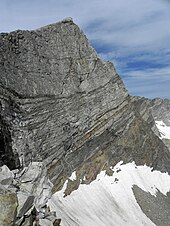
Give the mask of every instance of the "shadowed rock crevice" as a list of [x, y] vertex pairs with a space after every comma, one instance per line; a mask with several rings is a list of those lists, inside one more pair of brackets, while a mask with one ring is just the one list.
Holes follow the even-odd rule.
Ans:
[[19, 157], [17, 153], [15, 154], [13, 153], [12, 146], [12, 141], [11, 134], [7, 125], [4, 121], [0, 115], [0, 166], [5, 165], [7, 165], [11, 171], [12, 170], [18, 168], [20, 164], [19, 163]]

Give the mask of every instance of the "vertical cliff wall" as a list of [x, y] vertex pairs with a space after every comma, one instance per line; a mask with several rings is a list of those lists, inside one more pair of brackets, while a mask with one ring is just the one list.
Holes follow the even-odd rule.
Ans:
[[[55, 190], [59, 189], [69, 175], [76, 169], [79, 171], [79, 178], [84, 178], [85, 174], [87, 182], [93, 180], [102, 169], [107, 169], [121, 160], [125, 162], [134, 161], [138, 164], [146, 164], [158, 169], [170, 172], [169, 155], [168, 149], [165, 146], [153, 132], [149, 123], [142, 119], [141, 115], [135, 110], [134, 106], [122, 81], [116, 71], [112, 63], [108, 62], [103, 62], [97, 55], [95, 51], [90, 45], [86, 37], [76, 25], [70, 19], [32, 31], [17, 31], [10, 33], [4, 33], [0, 35], [0, 95], [1, 109], [0, 113], [1, 119], [1, 132], [0, 130], [1, 152], [6, 156], [7, 164], [10, 168], [21, 168], [33, 161], [44, 161], [48, 169], [48, 173], [51, 180], [55, 185]], [[13, 167], [10, 164], [11, 158], [15, 159]], [[9, 140], [8, 145], [5, 144], [7, 138]], [[1, 165], [4, 163], [1, 157]]]

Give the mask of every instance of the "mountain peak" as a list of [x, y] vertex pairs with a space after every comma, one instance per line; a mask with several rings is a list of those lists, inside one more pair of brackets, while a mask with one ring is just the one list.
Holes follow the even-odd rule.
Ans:
[[[33, 189], [36, 202], [33, 197], [29, 198], [30, 193], [24, 193], [30, 203], [38, 208], [43, 207], [37, 204], [38, 200], [42, 204], [42, 194], [47, 194], [45, 190], [47, 186], [51, 195], [51, 181], [53, 185], [52, 192], [59, 191], [71, 175], [76, 171], [76, 180], [69, 180], [65, 196], [71, 194], [73, 190], [78, 189], [81, 183], [88, 184], [95, 180], [100, 171], [106, 171], [108, 175], [112, 174], [111, 168], [121, 161], [125, 163], [135, 161], [136, 165], [146, 165], [158, 170], [170, 172], [170, 154], [168, 149], [162, 141], [153, 133], [151, 122], [141, 115], [141, 102], [134, 102], [130, 97], [120, 77], [117, 73], [112, 63], [102, 61], [78, 26], [74, 24], [71, 18], [67, 18], [62, 21], [33, 31], [18, 31], [0, 35], [0, 139], [1, 145], [0, 166], [7, 165], [11, 170], [18, 169], [20, 178], [26, 177], [25, 182], [29, 183], [28, 177], [37, 176], [30, 181], [36, 186], [35, 190], [28, 184], [29, 189]], [[41, 186], [41, 194], [36, 195], [40, 186], [37, 181], [41, 182], [41, 175], [46, 187]], [[42, 172], [42, 165], [46, 170]]]

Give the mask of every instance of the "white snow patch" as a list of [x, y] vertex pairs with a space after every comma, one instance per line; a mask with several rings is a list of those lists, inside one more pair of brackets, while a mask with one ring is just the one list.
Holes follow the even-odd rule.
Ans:
[[76, 171], [74, 171], [70, 177], [68, 178], [73, 181], [76, 180]]
[[152, 169], [146, 166], [136, 166], [135, 163], [130, 163], [123, 165], [122, 166], [122, 161], [113, 168], [113, 176], [107, 176], [103, 170], [97, 177], [96, 180], [90, 183], [89, 185], [81, 184], [78, 190], [74, 191], [68, 196], [64, 198], [63, 195], [67, 184], [67, 180], [65, 183], [62, 190], [54, 194], [48, 204], [52, 210], [56, 211], [62, 220], [62, 226], [107, 226], [105, 225], [114, 226], [136, 226], [134, 225], [142, 226], [144, 225], [151, 226], [155, 225], [142, 211], [137, 203], [132, 190], [133, 185], [136, 185], [146, 192], [150, 192], [152, 195], [156, 195], [157, 189], [165, 195], [170, 191], [170, 176], [166, 173], [162, 173], [158, 171], [152, 171]]
[[159, 131], [161, 136], [160, 137], [161, 139], [165, 138], [166, 139], [170, 139], [170, 126], [167, 126], [162, 120], [160, 121], [155, 121], [157, 127]]

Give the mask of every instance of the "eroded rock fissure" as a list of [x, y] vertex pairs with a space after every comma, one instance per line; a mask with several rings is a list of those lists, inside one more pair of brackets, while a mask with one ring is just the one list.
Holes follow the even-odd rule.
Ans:
[[20, 167], [19, 155], [16, 152], [15, 155], [12, 149], [12, 139], [11, 134], [9, 128], [9, 127], [2, 118], [0, 115], [0, 166], [7, 165], [11, 171], [12, 170]]

